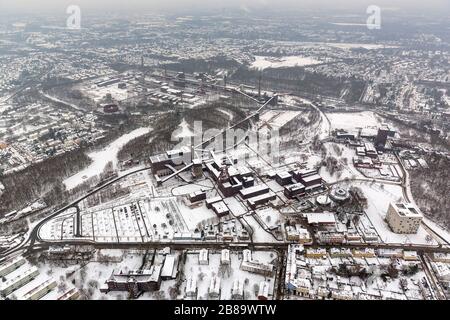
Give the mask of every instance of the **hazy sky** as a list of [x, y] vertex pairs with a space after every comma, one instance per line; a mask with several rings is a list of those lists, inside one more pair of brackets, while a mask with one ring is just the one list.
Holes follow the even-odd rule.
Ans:
[[122, 12], [128, 11], [165, 12], [192, 12], [208, 10], [220, 12], [224, 9], [230, 9], [241, 10], [246, 12], [272, 10], [315, 10], [334, 11], [339, 12], [346, 11], [354, 13], [361, 12], [363, 15], [368, 5], [376, 5], [386, 9], [394, 9], [408, 13], [424, 13], [433, 12], [450, 15], [450, 0], [227, 0], [223, 1], [215, 0], [0, 0], [0, 12], [6, 13], [9, 12], [28, 13], [37, 12], [64, 12], [68, 5], [74, 4], [79, 5], [82, 11], [89, 12], [98, 11], [109, 12], [113, 11]]

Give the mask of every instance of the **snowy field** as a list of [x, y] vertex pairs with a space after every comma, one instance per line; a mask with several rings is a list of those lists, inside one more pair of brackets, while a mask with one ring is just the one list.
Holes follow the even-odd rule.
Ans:
[[[417, 233], [418, 234], [398, 234], [391, 231], [388, 225], [384, 220], [387, 212], [388, 207], [390, 202], [397, 202], [403, 200], [403, 195], [401, 186], [367, 182], [353, 181], [352, 185], [360, 187], [364, 193], [368, 200], [368, 207], [366, 211], [366, 215], [370, 222], [375, 228], [381, 240], [386, 243], [407, 244], [411, 243], [432, 245], [437, 243], [436, 241], [428, 242], [426, 238], [428, 233], [421, 225]], [[342, 182], [341, 186], [345, 185], [349, 185]]]
[[[316, 43], [310, 43], [312, 47], [313, 46], [327, 46], [341, 49], [345, 50], [356, 49], [362, 48], [368, 50], [374, 50], [386, 48], [396, 48], [399, 46], [392, 46], [379, 44], [361, 43], [346, 43], [324, 42], [318, 42]], [[305, 43], [306, 46], [309, 43]]]
[[142, 127], [134, 130], [129, 133], [123, 135], [117, 139], [101, 150], [95, 151], [88, 154], [88, 157], [92, 159], [92, 163], [88, 167], [74, 175], [64, 180], [64, 183], [67, 189], [70, 190], [74, 188], [80, 184], [87, 179], [93, 177], [102, 173], [108, 162], [112, 161], [114, 168], [117, 168], [118, 158], [117, 160], [117, 155], [120, 150], [124, 146], [130, 141], [151, 131], [151, 128], [146, 128]]
[[363, 111], [365, 112], [333, 113], [326, 113], [327, 116], [331, 123], [331, 129], [342, 129], [350, 131], [360, 128], [378, 127], [382, 122], [377, 116], [377, 115], [370, 111]]
[[273, 208], [269, 207], [266, 208], [255, 210], [256, 215], [258, 215], [262, 222], [270, 229], [275, 229], [281, 224], [284, 222], [284, 218], [280, 213], [279, 211]]
[[301, 66], [306, 66], [313, 65], [321, 63], [321, 61], [315, 59], [310, 57], [298, 56], [272, 57], [264, 56], [255, 56], [255, 61], [251, 64], [251, 68], [259, 69], [263, 70], [267, 68], [281, 68]]
[[183, 119], [176, 130], [172, 133], [172, 137], [177, 139], [179, 138], [192, 137], [194, 133], [193, 132], [190, 128], [189, 124], [188, 124], [184, 118]]
[[187, 195], [198, 191], [202, 191], [209, 190], [214, 188], [213, 183], [209, 180], [203, 180], [199, 181], [194, 184], [192, 183], [174, 187], [171, 191], [174, 196]]
[[272, 110], [270, 110], [263, 113], [260, 117], [260, 122], [263, 123], [267, 123], [272, 126], [278, 127], [279, 128], [285, 125], [292, 120], [301, 114], [303, 112], [297, 111], [284, 111], [280, 112]]

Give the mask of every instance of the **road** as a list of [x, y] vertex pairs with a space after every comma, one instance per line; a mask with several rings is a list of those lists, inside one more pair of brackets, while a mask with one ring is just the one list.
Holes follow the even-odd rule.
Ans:
[[[400, 157], [396, 151], [395, 153], [394, 153], [400, 165], [400, 167], [403, 173], [402, 177], [402, 181], [401, 183], [405, 200], [417, 206], [417, 205], [414, 200], [412, 193], [411, 188], [410, 176], [408, 171], [404, 166], [403, 162], [401, 161]], [[450, 242], [449, 242], [438, 234], [436, 231], [423, 220], [422, 219], [421, 225], [427, 230], [428, 230], [437, 242], [444, 243], [447, 245], [450, 245]]]
[[4, 252], [0, 253], [0, 258], [10, 255], [14, 253], [28, 248], [32, 248], [37, 240], [41, 240], [39, 237], [39, 230], [46, 222], [72, 207], [76, 207], [79, 203], [95, 193], [106, 188], [112, 184], [126, 177], [139, 172], [149, 170], [152, 168], [150, 167], [146, 167], [135, 170], [111, 180], [104, 184], [98, 187], [91, 190], [87, 193], [81, 197], [59, 209], [54, 212], [40, 221], [28, 234], [25, 238], [23, 242], [13, 248], [11, 248]]

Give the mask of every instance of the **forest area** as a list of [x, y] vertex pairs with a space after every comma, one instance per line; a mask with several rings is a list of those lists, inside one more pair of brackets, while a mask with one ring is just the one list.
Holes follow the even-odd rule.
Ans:
[[0, 198], [0, 215], [21, 207], [38, 198], [42, 198], [50, 206], [59, 202], [64, 198], [65, 188], [62, 183], [62, 179], [75, 173], [90, 163], [90, 158], [86, 156], [84, 149], [80, 149], [60, 155], [32, 165], [22, 171], [9, 175], [5, 176], [1, 179], [7, 190]]
[[[265, 69], [262, 73], [261, 85], [263, 89], [268, 88], [272, 90], [291, 91], [298, 94], [307, 96], [316, 95], [329, 96], [337, 98], [343, 98], [346, 102], [350, 103], [358, 101], [364, 89], [365, 85], [364, 81], [353, 79], [339, 79], [327, 77], [322, 75], [305, 71], [303, 67], [290, 67], [288, 68], [271, 68]], [[242, 82], [248, 84], [257, 85], [260, 75], [260, 71], [242, 66], [231, 76], [231, 80]]]
[[427, 169], [418, 169], [410, 171], [411, 181], [411, 188], [414, 198], [424, 214], [431, 218], [434, 221], [443, 223], [446, 228], [450, 228], [450, 199], [448, 195], [450, 188], [449, 175], [450, 177], [450, 160], [440, 156], [431, 156], [426, 158], [429, 168]]
[[145, 135], [136, 138], [127, 143], [121, 150], [118, 155], [119, 161], [125, 161], [131, 158], [145, 161], [150, 156], [170, 149], [178, 142], [171, 140], [173, 132], [177, 129], [180, 122], [184, 119], [192, 129], [195, 121], [202, 121], [202, 131], [214, 128], [221, 130], [228, 124], [228, 116], [218, 109], [226, 110], [233, 115], [233, 123], [237, 122], [245, 117], [245, 112], [227, 102], [214, 101], [198, 107], [194, 109], [177, 110], [159, 115], [153, 123], [151, 132]]

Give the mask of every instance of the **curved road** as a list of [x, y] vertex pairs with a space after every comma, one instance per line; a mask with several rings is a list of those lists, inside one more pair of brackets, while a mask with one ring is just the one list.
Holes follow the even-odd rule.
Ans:
[[76, 207], [79, 203], [93, 194], [97, 192], [126, 177], [139, 172], [151, 169], [151, 167], [145, 167], [129, 172], [110, 181], [98, 187], [91, 190], [86, 194], [67, 205], [57, 210], [51, 214], [40, 221], [28, 234], [24, 241], [15, 247], [9, 249], [5, 252], [1, 253], [0, 258], [4, 257], [21, 250], [28, 249], [32, 248], [37, 240], [40, 240], [39, 235], [39, 230], [46, 222], [72, 207]]

